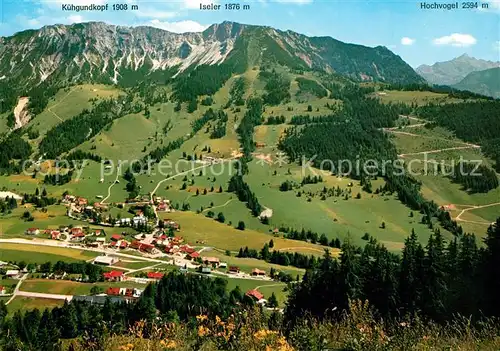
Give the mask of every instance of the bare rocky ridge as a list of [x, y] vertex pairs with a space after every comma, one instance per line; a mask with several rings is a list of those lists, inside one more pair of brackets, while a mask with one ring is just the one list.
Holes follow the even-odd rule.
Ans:
[[458, 83], [468, 75], [473, 72], [476, 72], [497, 67], [500, 67], [500, 62], [488, 61], [471, 57], [466, 54], [464, 54], [450, 61], [438, 62], [430, 66], [428, 65], [422, 65], [417, 68], [416, 72], [426, 79], [430, 84], [449, 85], [453, 85]]
[[17, 104], [14, 109], [14, 113], [15, 121], [14, 130], [22, 127], [28, 123], [31, 117], [29, 113], [28, 107], [29, 99], [28, 97], [20, 97]]

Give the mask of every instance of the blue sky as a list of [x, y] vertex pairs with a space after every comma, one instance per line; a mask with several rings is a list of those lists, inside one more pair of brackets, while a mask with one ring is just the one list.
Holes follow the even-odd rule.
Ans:
[[[371, 46], [384, 45], [399, 55], [413, 67], [451, 59], [465, 53], [478, 58], [500, 61], [500, 0], [488, 1], [488, 9], [467, 10], [463, 9], [443, 10], [421, 10], [419, 1], [346, 0], [342, 1], [326, 0], [120, 0], [0, 0], [0, 36], [7, 36], [19, 31], [59, 23], [65, 24], [92, 21], [102, 21], [113, 24], [130, 26], [149, 25], [177, 32], [202, 30], [211, 24], [226, 20], [252, 24], [267, 25], [284, 30], [288, 29], [311, 36], [330, 36], [339, 40]], [[107, 11], [101, 12], [68, 12], [61, 9], [61, 4], [106, 4], [110, 5], [118, 3], [136, 4], [140, 10], [120, 12]], [[222, 4], [237, 3], [250, 5], [250, 10], [230, 11], [222, 9], [218, 11], [199, 10], [200, 2]]]

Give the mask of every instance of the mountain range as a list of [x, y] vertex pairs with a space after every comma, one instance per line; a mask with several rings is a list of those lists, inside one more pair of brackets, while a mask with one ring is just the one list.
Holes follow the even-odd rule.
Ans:
[[385, 47], [379, 46], [374, 48], [342, 42], [329, 37], [310, 37], [291, 31], [281, 31], [268, 27], [226, 22], [212, 25], [203, 32], [178, 34], [151, 27], [125, 27], [96, 22], [68, 25], [56, 25], [46, 26], [38, 30], [27, 30], [8, 37], [0, 38], [0, 83], [6, 85], [13, 81], [19, 87], [27, 87], [49, 82], [75, 83], [89, 81], [111, 84], [120, 84], [130, 80], [135, 81], [149, 77], [162, 79], [193, 71], [198, 67], [208, 65], [219, 65], [230, 62], [233, 68], [238, 65], [253, 66], [274, 63], [302, 70], [312, 69], [344, 75], [356, 81], [381, 81], [391, 83], [420, 83], [425, 82], [406, 62]]
[[426, 81], [432, 84], [445, 85], [451, 86], [459, 83], [469, 74], [473, 72], [481, 71], [492, 68], [500, 67], [500, 62], [496, 62], [477, 59], [466, 54], [460, 56], [448, 61], [438, 62], [430, 66], [428, 65], [421, 65], [415, 71], [427, 80]]
[[462, 90], [466, 90], [474, 92], [480, 94], [496, 98], [500, 98], [500, 67], [492, 68], [480, 71], [471, 72], [463, 79], [457, 84], [453, 85], [453, 87]]

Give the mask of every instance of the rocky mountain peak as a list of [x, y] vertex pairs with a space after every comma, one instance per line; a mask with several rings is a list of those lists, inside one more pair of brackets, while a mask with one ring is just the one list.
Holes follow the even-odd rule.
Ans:
[[364, 46], [344, 43], [329, 37], [310, 37], [291, 31], [282, 31], [267, 27], [226, 21], [212, 25], [201, 33], [172, 33], [161, 29], [143, 26], [139, 27], [130, 27], [111, 25], [101, 22], [92, 22], [69, 25], [59, 24], [22, 32], [10, 37], [1, 39], [0, 52], [0, 76], [5, 76], [4, 83], [11, 80], [25, 86], [38, 85], [50, 78], [72, 84], [81, 81], [95, 81], [103, 83], [118, 83], [134, 72], [142, 72], [133, 79], [144, 79], [149, 75], [167, 71], [176, 75], [190, 67], [204, 65], [218, 65], [233, 57], [233, 62], [248, 62], [258, 65], [264, 62], [302, 69], [315, 69], [342, 74], [357, 80], [379, 80], [391, 82], [422, 82], [421, 78], [400, 58], [384, 47], [371, 48]]

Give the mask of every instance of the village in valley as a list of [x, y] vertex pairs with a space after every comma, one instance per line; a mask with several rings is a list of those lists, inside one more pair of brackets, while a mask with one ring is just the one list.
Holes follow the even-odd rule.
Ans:
[[[177, 270], [181, 273], [233, 279], [237, 281], [256, 281], [255, 285], [272, 282], [274, 278], [278, 280], [281, 276], [278, 271], [272, 268], [270, 272], [257, 268], [245, 271], [236, 265], [231, 265], [221, 259], [210, 255], [214, 248], [204, 246], [200, 243], [190, 244], [183, 239], [180, 224], [170, 219], [158, 219], [157, 212], [174, 212], [169, 200], [157, 196], [123, 203], [105, 204], [101, 201], [90, 204], [86, 198], [64, 194], [61, 202], [67, 209], [67, 217], [88, 223], [88, 225], [61, 225], [57, 228], [27, 228], [24, 234], [27, 239], [15, 239], [15, 243], [44, 247], [55, 252], [59, 249], [80, 250], [91, 255], [86, 261], [78, 264], [65, 264], [64, 262], [36, 264], [16, 261], [0, 262], [0, 282], [10, 282], [9, 286], [0, 286], [0, 297], [6, 298], [8, 303], [17, 297], [62, 300], [79, 300], [102, 304], [109, 298], [114, 302], [131, 301], [141, 296], [148, 283], [157, 282], [172, 270]], [[81, 283], [94, 283], [87, 294], [61, 295], [45, 292], [28, 292], [23, 290], [23, 285], [39, 283], [42, 287], [45, 281], [56, 284]], [[258, 303], [273, 309], [277, 308], [276, 302], [269, 303], [257, 289], [250, 288], [245, 291], [246, 296]], [[130, 217], [111, 218], [105, 214], [109, 206], [129, 209]]]

